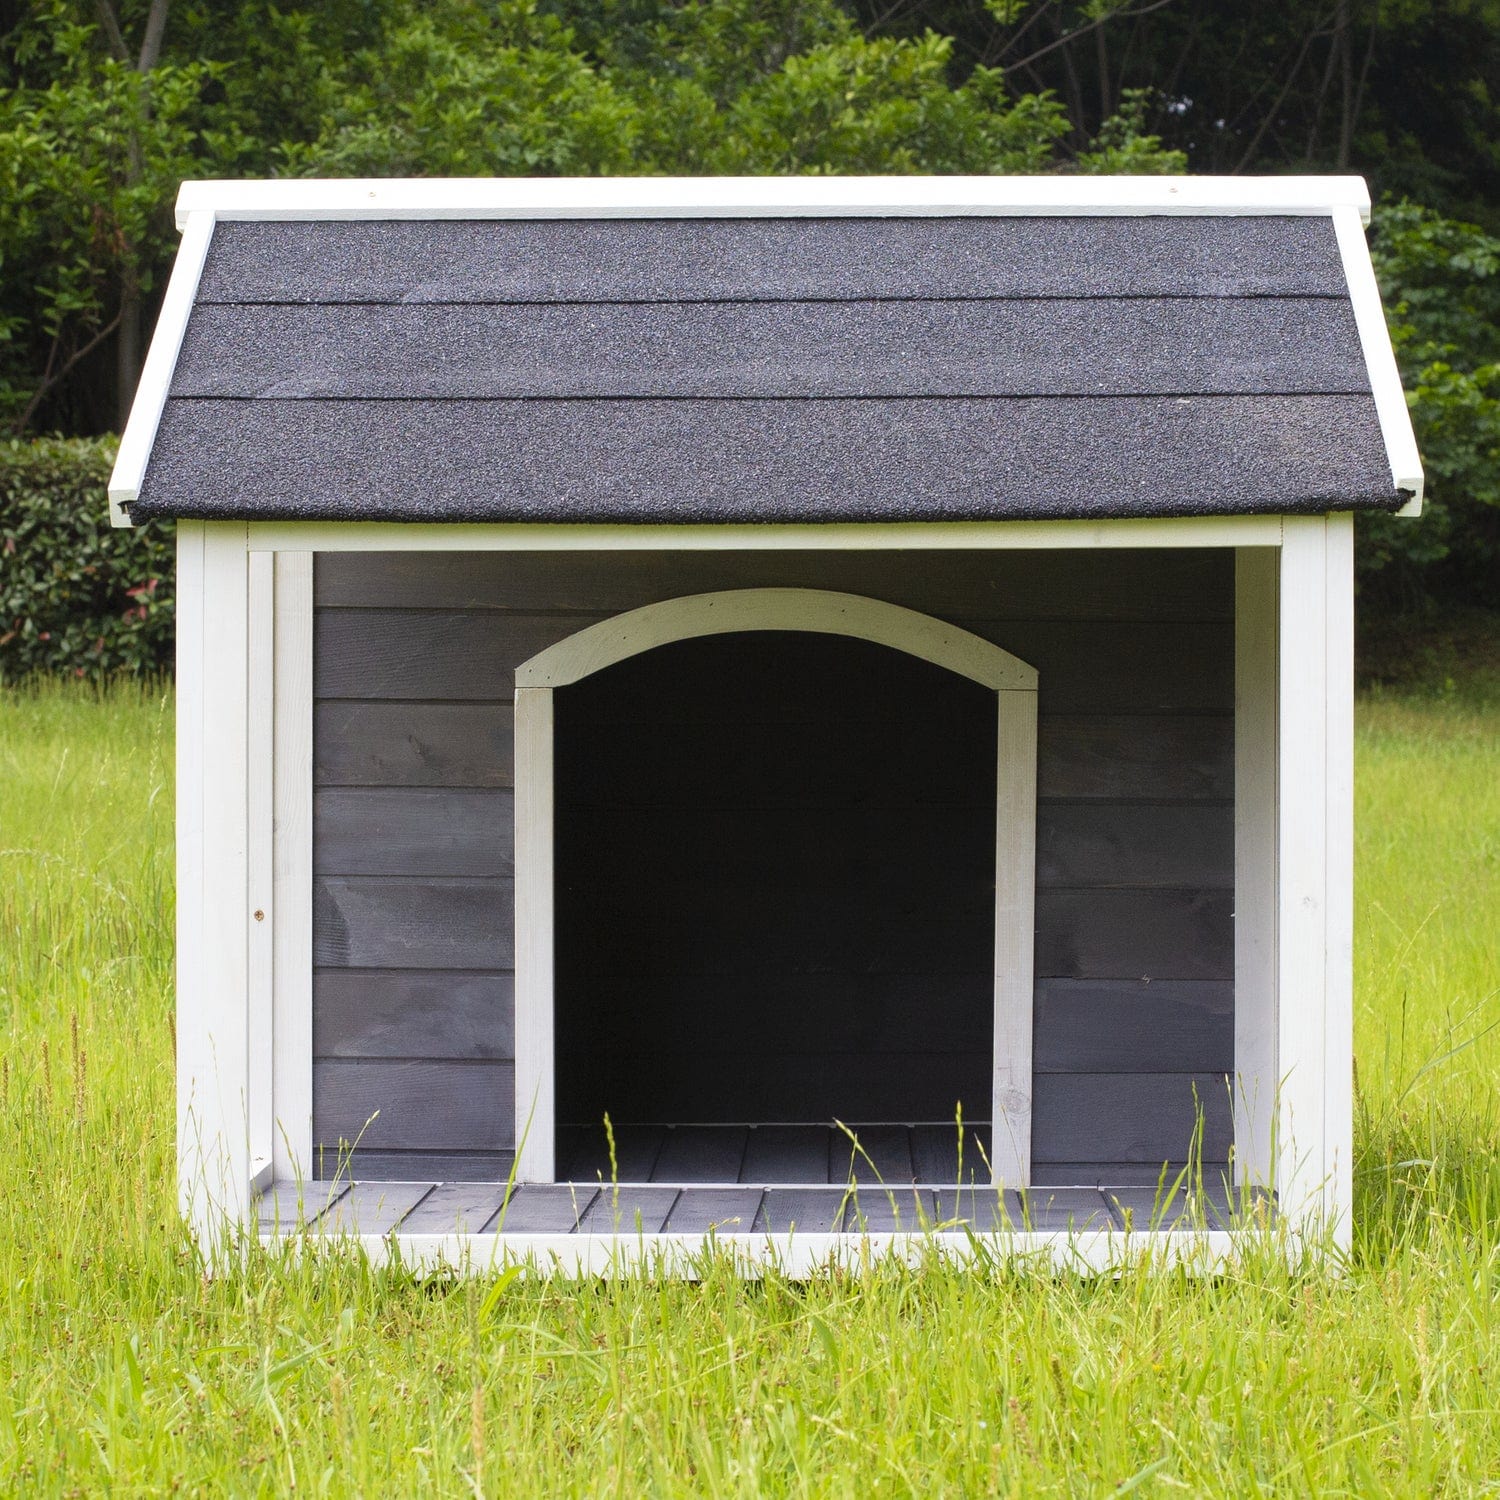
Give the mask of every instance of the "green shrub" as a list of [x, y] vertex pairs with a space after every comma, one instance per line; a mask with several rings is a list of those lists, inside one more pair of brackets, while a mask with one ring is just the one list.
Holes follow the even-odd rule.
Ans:
[[147, 525], [131, 530], [113, 530], [109, 524], [106, 490], [116, 439], [51, 439], [0, 443], [0, 681], [44, 672], [86, 677], [157, 672], [170, 667], [173, 642], [173, 535], [170, 527]]

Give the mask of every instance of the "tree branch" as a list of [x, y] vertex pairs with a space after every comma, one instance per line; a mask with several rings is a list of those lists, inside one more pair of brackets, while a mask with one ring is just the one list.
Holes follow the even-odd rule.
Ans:
[[[119, 313], [80, 348], [54, 373], [46, 375], [13, 425], [13, 435], [21, 436], [44, 397], [64, 379], [73, 368], [116, 330], [122, 320]], [[53, 357], [49, 356], [48, 366], [49, 371]], [[54, 342], [53, 356], [57, 350]]]
[[1025, 66], [1043, 56], [1080, 38], [1117, 19], [1128, 19], [1150, 14], [1171, 4], [1174, 0], [1152, 0], [1154, 2], [1133, 10], [1123, 9], [1106, 13], [1086, 25], [1058, 35], [1055, 40], [1013, 63], [1006, 65], [1003, 71], [1007, 73]]
[[137, 72], [146, 73], [156, 67], [160, 59], [170, 0], [152, 0], [146, 21], [142, 43], [136, 66]]
[[129, 54], [117, 16], [110, 0], [95, 0], [95, 9], [110, 52], [116, 61], [128, 64], [130, 60]]

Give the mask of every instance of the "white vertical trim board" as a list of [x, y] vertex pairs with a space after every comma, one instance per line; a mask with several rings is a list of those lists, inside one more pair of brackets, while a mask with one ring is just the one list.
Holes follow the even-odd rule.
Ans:
[[1352, 206], [1337, 206], [1332, 210], [1333, 224], [1348, 285], [1352, 307], [1395, 487], [1412, 495], [1399, 513], [1405, 516], [1421, 515], [1425, 480], [1411, 420], [1368, 247], [1363, 219]]
[[1336, 1240], [1347, 1248], [1351, 1235], [1353, 1126], [1353, 859], [1354, 822], [1353, 747], [1354, 605], [1353, 518], [1345, 514], [1327, 517], [1325, 537], [1326, 684], [1325, 861], [1327, 888], [1324, 949], [1324, 1080], [1325, 1106], [1324, 1135], [1325, 1208]]
[[1276, 1184], [1279, 1208], [1292, 1224], [1330, 1221], [1340, 1210], [1329, 1158], [1329, 1111], [1328, 1078], [1337, 1067], [1349, 1064], [1350, 1040], [1329, 1035], [1329, 916], [1331, 891], [1328, 834], [1330, 798], [1330, 679], [1328, 522], [1322, 517], [1288, 518], [1280, 557], [1278, 655], [1277, 964], [1279, 1089]]
[[516, 1180], [524, 1182], [551, 1182], [555, 1177], [554, 940], [554, 707], [551, 687], [517, 687], [515, 694], [515, 753], [514, 1016]]
[[1029, 1186], [1032, 1152], [1035, 907], [1035, 838], [1037, 770], [1037, 693], [1034, 683], [1028, 688], [999, 690], [997, 731], [993, 1061], [991, 1112], [991, 1169], [997, 1184], [1019, 1188]]
[[248, 680], [247, 684], [246, 825], [247, 867], [247, 1047], [246, 1101], [250, 1152], [250, 1182], [254, 1191], [270, 1185], [272, 1178], [273, 1107], [272, 1088], [275, 905], [273, 887], [273, 785], [276, 765], [273, 707], [275, 671], [275, 560], [272, 554], [247, 554], [248, 571], [247, 628]]
[[1274, 1183], [1273, 1143], [1278, 1081], [1277, 1049], [1278, 1035], [1276, 924], [1277, 892], [1276, 861], [1278, 749], [1277, 718], [1278, 554], [1273, 548], [1238, 549], [1235, 572], [1235, 984], [1234, 1145], [1236, 1186], [1272, 1187]]
[[183, 523], [179, 531], [179, 827], [178, 860], [179, 924], [178, 995], [179, 1197], [203, 1247], [213, 1248], [226, 1224], [244, 1219], [250, 1203], [248, 981], [249, 965], [247, 713], [249, 678], [249, 583], [245, 525], [222, 523]]
[[137, 497], [153, 447], [211, 239], [215, 216], [209, 210], [179, 214], [178, 224], [182, 237], [107, 488], [111, 526], [126, 527], [133, 524], [127, 510]]
[[1008, 1187], [1024, 1187], [1030, 1182], [1037, 704], [1037, 671], [998, 646], [929, 616], [865, 597], [808, 589], [747, 589], [661, 601], [586, 628], [538, 654], [515, 669], [515, 1097], [518, 1182], [549, 1182], [555, 1177], [554, 690], [656, 646], [697, 636], [748, 630], [816, 631], [867, 639], [933, 662], [995, 691], [998, 704], [995, 904], [994, 1055], [991, 1104], [993, 1174]]
[[273, 960], [272, 1033], [273, 1162], [279, 1180], [302, 1180], [312, 1176], [312, 1023], [313, 555], [308, 552], [275, 553], [274, 726]]

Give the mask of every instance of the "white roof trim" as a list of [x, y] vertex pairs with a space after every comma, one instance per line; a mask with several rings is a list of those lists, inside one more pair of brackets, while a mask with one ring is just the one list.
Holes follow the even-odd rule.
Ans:
[[1397, 514], [1414, 517], [1421, 514], [1424, 489], [1424, 476], [1408, 406], [1395, 357], [1363, 224], [1352, 206], [1342, 205], [1333, 208], [1333, 222], [1350, 294], [1353, 311], [1395, 487], [1412, 496]]
[[1117, 177], [1076, 175], [1007, 177], [946, 176], [848, 177], [563, 178], [216, 181], [185, 182], [177, 200], [178, 225], [200, 211], [228, 220], [256, 220], [627, 217], [1081, 215], [1326, 215], [1336, 207], [1353, 208], [1367, 222], [1371, 204], [1364, 180], [1357, 177]]
[[177, 218], [183, 234], [108, 486], [110, 522], [113, 527], [133, 526], [127, 510], [139, 494], [196, 294], [211, 237], [214, 219], [211, 212], [195, 211]]

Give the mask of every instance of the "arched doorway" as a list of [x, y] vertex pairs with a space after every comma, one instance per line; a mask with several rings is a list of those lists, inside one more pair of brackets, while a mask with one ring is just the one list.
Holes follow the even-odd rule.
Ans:
[[995, 1176], [1017, 1186], [1029, 1179], [1032, 890], [1034, 864], [1035, 672], [997, 647], [943, 622], [877, 601], [811, 590], [746, 590], [667, 601], [590, 627], [517, 670], [517, 1130], [520, 1180], [553, 1180], [555, 1125], [572, 1119], [740, 1124], [952, 1120], [956, 1108], [993, 1119]]

